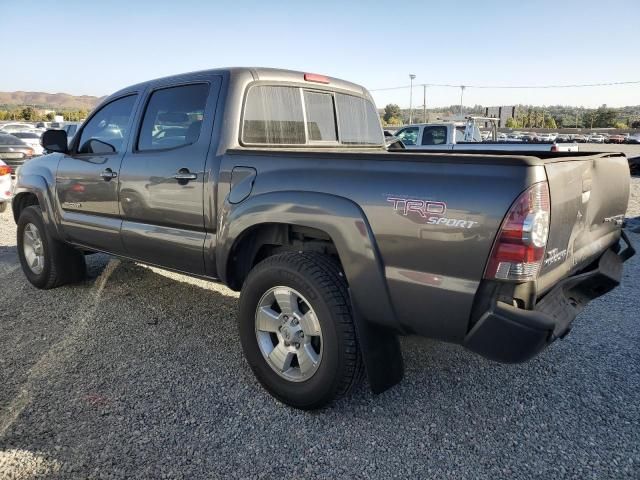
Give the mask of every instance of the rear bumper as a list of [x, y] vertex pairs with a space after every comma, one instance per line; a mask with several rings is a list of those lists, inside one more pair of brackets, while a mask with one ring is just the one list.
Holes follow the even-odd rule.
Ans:
[[635, 251], [624, 232], [621, 239], [626, 243], [626, 248], [618, 254], [612, 248], [605, 251], [599, 259], [595, 268], [562, 280], [538, 302], [533, 310], [525, 310], [497, 300], [493, 301], [490, 308], [482, 314], [465, 338], [464, 345], [471, 350], [493, 360], [506, 363], [514, 363], [526, 361], [536, 355], [557, 338], [562, 338], [570, 331], [572, 322], [589, 301], [605, 294], [619, 285], [622, 277], [623, 263], [634, 255]]

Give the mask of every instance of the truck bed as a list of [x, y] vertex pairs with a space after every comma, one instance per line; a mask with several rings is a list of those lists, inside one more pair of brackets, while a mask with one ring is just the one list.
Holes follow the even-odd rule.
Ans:
[[[533, 287], [533, 301], [561, 276], [565, 276], [584, 266], [616, 241], [619, 231], [613, 223], [603, 223], [604, 219], [624, 213], [626, 207], [628, 166], [624, 155], [607, 153], [592, 154], [584, 152], [522, 152], [518, 154], [490, 151], [473, 153], [393, 151], [370, 149], [345, 150], [327, 148], [301, 149], [238, 149], [227, 150], [222, 166], [243, 165], [255, 169], [257, 173], [251, 195], [253, 199], [282, 190], [284, 182], [295, 199], [297, 191], [303, 199], [306, 192], [316, 192], [350, 200], [362, 211], [374, 238], [388, 284], [389, 293], [400, 330], [456, 342], [460, 342], [468, 330], [471, 310], [494, 240], [507, 211], [518, 196], [534, 183], [549, 181], [552, 208], [550, 246], [556, 253], [543, 269], [538, 285]], [[444, 205], [446, 219], [461, 221], [462, 228], [426, 224], [426, 219], [394, 210], [393, 197]], [[583, 192], [582, 177], [585, 187], [592, 185], [593, 199], [587, 212], [581, 202]], [[374, 321], [388, 325], [397, 322], [388, 315], [379, 315]], [[416, 310], [435, 313], [427, 318], [415, 317]], [[228, 192], [223, 189], [218, 192], [218, 202], [224, 202]], [[598, 242], [597, 249], [585, 249], [584, 242]], [[577, 222], [578, 211], [584, 220]]]

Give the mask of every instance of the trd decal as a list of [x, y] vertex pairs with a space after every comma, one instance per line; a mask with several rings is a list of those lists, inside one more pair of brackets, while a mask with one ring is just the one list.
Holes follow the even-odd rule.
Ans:
[[466, 228], [470, 228], [479, 222], [469, 220], [450, 218], [446, 217], [447, 206], [445, 202], [388, 196], [386, 200], [393, 204], [394, 211], [398, 212], [405, 216], [413, 215], [422, 217], [428, 225], [441, 225], [449, 227]]
[[567, 256], [567, 249], [560, 250], [557, 248], [552, 249], [547, 252], [547, 257], [544, 261], [544, 265], [550, 265], [557, 262], [565, 260]]

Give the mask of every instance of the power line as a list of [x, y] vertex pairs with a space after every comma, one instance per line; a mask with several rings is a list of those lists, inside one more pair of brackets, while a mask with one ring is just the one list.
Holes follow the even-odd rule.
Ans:
[[[640, 84], [640, 80], [636, 81], [630, 81], [608, 82], [585, 84], [542, 85], [485, 85], [453, 84], [424, 83], [415, 85], [418, 86], [436, 87], [459, 88], [496, 89], [544, 89], [567, 88], [575, 88], [594, 87], [627, 85], [636, 84]], [[370, 92], [395, 90], [411, 88], [410, 84], [401, 86], [370, 89]]]

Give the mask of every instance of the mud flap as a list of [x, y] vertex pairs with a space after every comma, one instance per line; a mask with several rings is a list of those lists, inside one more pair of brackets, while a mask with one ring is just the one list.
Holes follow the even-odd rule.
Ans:
[[350, 293], [354, 321], [359, 344], [371, 390], [375, 394], [382, 393], [400, 382], [404, 375], [404, 363], [398, 337], [392, 330], [367, 321], [358, 314], [358, 309]]

